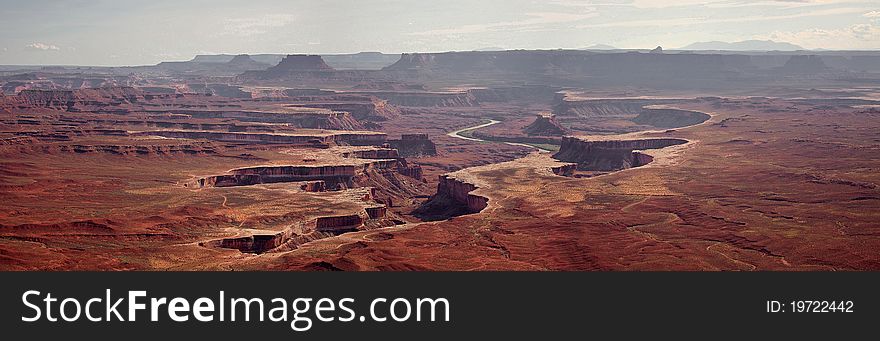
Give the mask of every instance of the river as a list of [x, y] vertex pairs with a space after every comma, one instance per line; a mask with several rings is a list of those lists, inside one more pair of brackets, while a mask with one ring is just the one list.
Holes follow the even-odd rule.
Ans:
[[485, 140], [466, 136], [460, 134], [466, 132], [467, 132], [486, 127], [499, 123], [501, 122], [497, 120], [490, 119], [489, 122], [480, 124], [478, 125], [461, 129], [449, 133], [446, 135], [453, 137], [470, 141], [485, 142], [498, 142], [516, 146], [522, 146], [532, 148], [542, 152], [551, 152], [552, 150], [542, 148], [532, 145], [523, 143], [509, 142], [505, 142]]

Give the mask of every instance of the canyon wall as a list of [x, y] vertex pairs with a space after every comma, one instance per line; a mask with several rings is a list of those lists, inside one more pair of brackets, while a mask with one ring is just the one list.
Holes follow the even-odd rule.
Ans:
[[709, 119], [710, 115], [701, 112], [675, 109], [659, 109], [645, 108], [632, 121], [639, 124], [648, 125], [660, 128], [677, 128], [689, 126], [701, 123]]
[[470, 193], [478, 188], [476, 185], [453, 177], [446, 175], [440, 175], [436, 194], [444, 196], [467, 208], [468, 213], [474, 213], [482, 211], [488, 204], [488, 198]]
[[361, 216], [357, 214], [352, 214], [348, 215], [320, 217], [316, 219], [315, 226], [315, 231], [322, 232], [341, 233], [354, 231], [363, 224], [365, 219]]
[[564, 137], [559, 152], [552, 157], [562, 161], [578, 163], [578, 170], [590, 170], [609, 171], [641, 166], [651, 161], [648, 155], [636, 152], [636, 150], [657, 149], [687, 143], [687, 140], [671, 138], [648, 138], [628, 140], [606, 140], [590, 141], [575, 137]]
[[392, 104], [401, 106], [420, 107], [469, 107], [478, 105], [478, 100], [469, 91], [453, 92], [409, 92], [387, 91], [380, 91], [372, 92], [371, 90], [370, 94], [386, 100]]
[[395, 139], [387, 140], [390, 147], [397, 149], [401, 156], [404, 157], [432, 156], [437, 154], [436, 145], [428, 138], [427, 134], [403, 134], [400, 139]]
[[319, 147], [333, 145], [356, 145], [360, 146], [371, 145], [381, 145], [385, 143], [387, 136], [382, 133], [341, 133], [326, 135], [298, 135], [277, 133], [235, 132], [197, 131], [175, 130], [160, 130], [132, 133], [133, 136], [157, 136], [173, 138], [204, 139], [216, 141], [279, 144]]

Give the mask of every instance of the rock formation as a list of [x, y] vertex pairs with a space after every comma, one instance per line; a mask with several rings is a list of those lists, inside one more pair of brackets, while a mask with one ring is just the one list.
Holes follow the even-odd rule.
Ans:
[[340, 233], [354, 231], [364, 223], [364, 218], [357, 214], [349, 214], [351, 215], [334, 216], [320, 217], [316, 219], [315, 226], [316, 231], [323, 232]]
[[561, 126], [556, 120], [555, 115], [547, 113], [537, 114], [535, 121], [523, 129], [524, 132], [529, 135], [546, 136], [561, 136], [566, 133], [566, 129]]
[[437, 153], [435, 144], [428, 138], [427, 134], [402, 134], [400, 139], [396, 139], [388, 140], [389, 147], [396, 149], [402, 157], [408, 157], [431, 156], [436, 155]]
[[303, 146], [359, 145], [383, 145], [386, 140], [386, 135], [382, 133], [362, 132], [345, 133], [341, 132], [334, 133], [300, 134], [268, 133], [235, 132], [199, 131], [179, 130], [160, 130], [135, 133], [132, 136], [159, 136], [173, 138], [204, 139], [216, 141], [280, 144]]
[[437, 193], [450, 199], [465, 207], [468, 213], [474, 213], [482, 211], [488, 204], [488, 198], [470, 193], [478, 188], [476, 185], [447, 174], [440, 176], [437, 189]]
[[559, 152], [552, 157], [562, 161], [578, 163], [578, 170], [590, 170], [609, 171], [641, 166], [651, 161], [645, 154], [636, 152], [636, 150], [657, 149], [687, 143], [687, 140], [670, 138], [647, 138], [624, 140], [587, 140], [576, 137], [564, 137]]

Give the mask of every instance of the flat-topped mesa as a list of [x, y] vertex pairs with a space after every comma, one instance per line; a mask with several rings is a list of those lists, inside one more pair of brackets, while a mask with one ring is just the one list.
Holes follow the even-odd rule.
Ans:
[[624, 140], [587, 140], [576, 137], [563, 137], [559, 153], [553, 154], [553, 158], [563, 161], [577, 163], [579, 170], [607, 171], [638, 167], [650, 162], [654, 159], [646, 154], [637, 152], [638, 150], [657, 149], [688, 143], [688, 140], [672, 138], [644, 138]]
[[107, 87], [105, 88], [95, 88], [71, 90], [23, 90], [15, 97], [15, 101], [19, 106], [49, 108], [70, 111], [80, 111], [79, 107], [86, 106], [116, 106], [138, 102], [144, 99], [144, 92], [132, 87]]
[[326, 64], [320, 55], [307, 55], [297, 54], [295, 55], [288, 55], [281, 60], [277, 65], [258, 71], [247, 71], [238, 76], [238, 79], [242, 81], [275, 79], [278, 80], [296, 80], [335, 79], [338, 77], [346, 78], [351, 73], [358, 76], [358, 72], [352, 72], [338, 71]]
[[537, 115], [535, 121], [522, 129], [527, 135], [548, 136], [562, 136], [568, 131], [560, 125], [556, 120], [555, 115], [550, 113], [542, 113]]
[[271, 250], [280, 246], [289, 239], [289, 233], [283, 231], [274, 233], [257, 234], [239, 237], [225, 238], [218, 241], [216, 245], [222, 248], [237, 249], [242, 252], [255, 253], [262, 253]]
[[399, 60], [393, 64], [383, 68], [383, 70], [392, 71], [419, 70], [428, 70], [437, 67], [436, 58], [436, 54], [416, 53], [402, 53]]
[[271, 165], [237, 168], [229, 171], [225, 174], [203, 177], [185, 185], [193, 188], [247, 186], [259, 184], [285, 182], [306, 182], [299, 187], [305, 191], [338, 190], [357, 187], [374, 187], [385, 197], [399, 197], [419, 191], [418, 185], [422, 183], [422, 171], [420, 165], [409, 165], [404, 158], [400, 158], [395, 149], [363, 147], [346, 147], [352, 149], [339, 155], [347, 159], [333, 161], [320, 165]]
[[279, 64], [269, 69], [272, 71], [298, 71], [335, 70], [327, 64], [326, 64], [320, 55], [311, 55], [298, 54], [294, 55], [288, 55], [282, 59]]
[[404, 157], [432, 156], [437, 154], [436, 145], [428, 138], [427, 134], [402, 134], [400, 139], [392, 139], [388, 140], [388, 143], [391, 148], [397, 149], [401, 156]]
[[[268, 183], [289, 182], [305, 182], [322, 181], [321, 185], [314, 186], [321, 189], [332, 188], [348, 188], [353, 187], [353, 179], [356, 174], [356, 165], [333, 165], [331, 166], [261, 166], [233, 169], [227, 174], [206, 177], [197, 180], [197, 187], [224, 187], [245, 186]], [[308, 191], [310, 186], [306, 185], [304, 190]]]
[[361, 215], [357, 214], [348, 214], [350, 215], [332, 216], [320, 217], [316, 219], [315, 226], [315, 230], [319, 232], [329, 232], [335, 234], [356, 231], [361, 226], [362, 226], [365, 220]]

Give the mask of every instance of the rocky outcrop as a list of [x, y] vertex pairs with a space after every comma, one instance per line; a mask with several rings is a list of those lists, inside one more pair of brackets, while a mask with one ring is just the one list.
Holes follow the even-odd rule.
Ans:
[[301, 55], [288, 55], [282, 59], [280, 63], [268, 69], [267, 71], [280, 73], [294, 71], [303, 71], [326, 70], [334, 70], [333, 68], [326, 64], [320, 55]]
[[474, 213], [482, 211], [488, 204], [488, 198], [470, 193], [478, 188], [476, 185], [448, 175], [440, 175], [438, 185], [437, 194], [449, 198], [465, 207], [469, 213]]
[[649, 164], [654, 161], [654, 157], [648, 154], [636, 151], [632, 152], [632, 158], [631, 167], [637, 167]]
[[266, 183], [320, 181], [320, 184], [311, 185], [307, 183], [302, 186], [305, 190], [313, 189], [340, 188], [349, 188], [353, 186], [352, 179], [355, 175], [355, 166], [347, 165], [338, 165], [336, 166], [265, 166], [234, 169], [227, 174], [211, 176], [198, 179], [195, 183], [196, 187], [223, 187], [246, 186]]
[[280, 246], [288, 239], [287, 233], [282, 232], [271, 234], [259, 234], [247, 236], [230, 238], [226, 238], [219, 241], [219, 247], [225, 248], [236, 249], [242, 252], [255, 253], [262, 253]]
[[398, 172], [402, 175], [410, 177], [417, 180], [423, 180], [423, 171], [420, 165], [416, 164], [414, 165], [403, 165], [398, 168]]
[[319, 181], [312, 181], [304, 182], [300, 187], [303, 191], [310, 192], [322, 192], [326, 190], [326, 182], [322, 180], [317, 180]]
[[348, 215], [320, 217], [316, 219], [315, 226], [316, 231], [321, 232], [341, 233], [354, 231], [364, 223], [364, 218], [357, 214], [351, 214]]
[[437, 154], [436, 145], [428, 138], [427, 134], [403, 134], [400, 139], [394, 139], [388, 140], [388, 143], [391, 148], [396, 148], [402, 157], [409, 157], [432, 156]]
[[568, 163], [559, 166], [551, 167], [551, 171], [556, 175], [563, 176], [572, 176], [577, 169], [577, 163]]
[[578, 163], [578, 170], [588, 170], [609, 171], [641, 166], [652, 161], [648, 155], [633, 151], [664, 148], [670, 146], [683, 144], [688, 142], [687, 140], [671, 138], [648, 138], [625, 140], [600, 140], [592, 141], [574, 137], [564, 137], [559, 152], [552, 157], [562, 161]]
[[555, 115], [551, 114], [538, 114], [534, 122], [525, 127], [523, 130], [527, 135], [548, 136], [561, 136], [566, 133], [566, 129], [561, 126], [556, 120]]
[[383, 218], [386, 216], [387, 212], [387, 208], [384, 204], [379, 206], [371, 207], [364, 208], [367, 215], [370, 219], [378, 219]]

